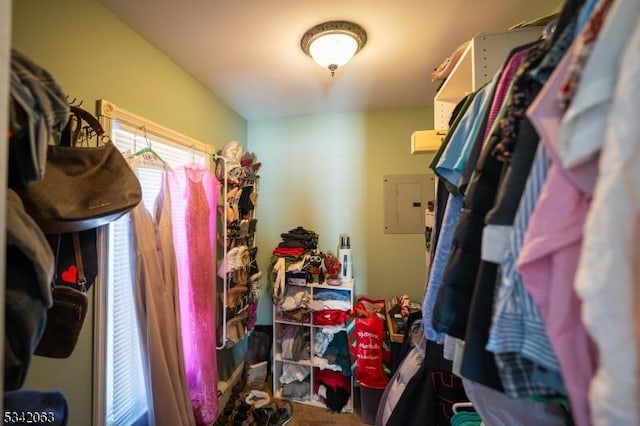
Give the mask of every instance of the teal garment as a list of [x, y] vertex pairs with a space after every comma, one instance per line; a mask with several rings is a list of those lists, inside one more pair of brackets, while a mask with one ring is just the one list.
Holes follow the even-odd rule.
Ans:
[[567, 413], [571, 413], [571, 408], [570, 403], [567, 397], [555, 396], [557, 397], [547, 396], [532, 396], [528, 398], [534, 402], [543, 403], [541, 404], [550, 403], [555, 403], [561, 406]]
[[451, 426], [479, 426], [482, 424], [482, 420], [479, 414], [475, 412], [458, 412], [452, 416], [450, 422]]
[[[329, 344], [323, 356], [328, 359], [330, 363], [335, 364], [341, 367], [342, 373], [345, 376], [351, 376], [352, 372], [351, 368], [350, 355], [348, 345], [347, 333], [344, 331], [340, 331], [334, 335], [333, 339]], [[334, 356], [336, 360], [333, 360]]]

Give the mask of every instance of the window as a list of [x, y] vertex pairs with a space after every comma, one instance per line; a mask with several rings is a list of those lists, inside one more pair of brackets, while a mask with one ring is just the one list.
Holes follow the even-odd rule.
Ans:
[[[131, 247], [129, 214], [119, 220], [111, 223], [105, 233], [103, 251], [106, 255], [101, 271], [106, 271], [100, 293], [96, 298], [96, 315], [97, 351], [96, 362], [101, 373], [96, 378], [96, 392], [103, 397], [93, 398], [96, 405], [94, 424], [117, 425], [146, 425], [148, 408], [144, 374], [142, 369], [144, 355], [141, 350], [140, 337], [135, 308], [133, 276], [130, 266]], [[149, 146], [171, 167], [192, 163], [206, 164], [208, 151], [195, 150], [193, 145], [182, 146], [160, 136], [148, 134], [144, 129], [119, 120], [116, 115], [104, 128], [109, 131], [113, 142], [126, 155]], [[136, 173], [142, 186], [143, 202], [146, 208], [152, 210], [160, 187], [162, 171], [150, 169], [137, 169]]]

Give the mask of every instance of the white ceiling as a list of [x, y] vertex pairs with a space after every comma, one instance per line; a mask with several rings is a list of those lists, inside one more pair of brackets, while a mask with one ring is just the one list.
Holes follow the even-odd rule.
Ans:
[[[249, 121], [315, 113], [354, 111], [385, 108], [429, 106], [438, 85], [430, 81], [431, 72], [462, 42], [481, 32], [503, 31], [515, 24], [550, 14], [559, 9], [562, 0], [236, 0], [99, 0], [126, 23], [206, 86], [221, 100]], [[360, 24], [367, 32], [368, 44], [333, 77], [304, 54], [300, 47], [300, 39], [308, 28], [328, 20], [349, 20]]]

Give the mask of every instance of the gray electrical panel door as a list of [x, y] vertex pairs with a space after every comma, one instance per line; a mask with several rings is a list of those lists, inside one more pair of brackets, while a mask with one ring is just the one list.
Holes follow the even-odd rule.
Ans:
[[435, 176], [431, 173], [424, 174], [400, 175], [387, 175], [383, 177], [384, 183], [384, 233], [391, 234], [408, 234], [412, 233], [421, 234], [425, 232], [425, 211], [430, 203], [435, 201]]

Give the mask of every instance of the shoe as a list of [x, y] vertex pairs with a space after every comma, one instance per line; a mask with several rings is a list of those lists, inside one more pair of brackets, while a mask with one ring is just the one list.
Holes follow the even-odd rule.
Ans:
[[231, 278], [232, 281], [234, 286], [247, 286], [248, 282], [248, 273], [246, 268], [238, 268], [233, 271]]
[[239, 238], [240, 230], [240, 223], [238, 220], [228, 223], [227, 228], [227, 237], [230, 238]]
[[242, 157], [245, 151], [243, 147], [235, 140], [231, 140], [226, 143], [221, 150], [221, 156], [225, 157], [228, 166], [235, 165], [239, 165]]
[[249, 221], [247, 233], [249, 234], [253, 234], [256, 232], [257, 224], [257, 219], [253, 218], [255, 219], [250, 219]]
[[254, 410], [264, 407], [270, 403], [271, 399], [269, 394], [265, 392], [258, 390], [254, 389], [249, 392], [245, 398], [245, 402], [253, 406]]
[[249, 278], [250, 300], [256, 302], [260, 299], [262, 285], [261, 284], [261, 280], [262, 272], [260, 271]]
[[272, 415], [269, 421], [269, 426], [281, 426], [285, 425], [291, 421], [293, 412], [293, 408], [291, 403], [284, 401], [280, 405], [274, 415]]
[[246, 397], [250, 394], [243, 392], [234, 403], [234, 412], [236, 413], [245, 414], [249, 412], [252, 408], [251, 404], [245, 401]]
[[233, 426], [253, 426], [255, 423], [253, 415], [254, 414], [250, 411], [249, 411], [245, 413], [239, 413], [234, 417], [233, 422]]
[[250, 254], [247, 246], [243, 245], [238, 247], [235, 253], [236, 257], [234, 263], [234, 269], [238, 269], [243, 268], [246, 272], [248, 265], [249, 267]]
[[238, 165], [230, 168], [227, 177], [227, 181], [229, 185], [237, 189], [241, 189], [241, 185], [244, 181], [246, 173], [243, 167]]
[[242, 238], [246, 238], [248, 235], [249, 227], [250, 223], [248, 219], [242, 219], [240, 222], [240, 230], [239, 237]]
[[257, 257], [258, 247], [253, 247], [249, 248], [249, 267], [248, 272], [249, 276], [253, 276], [255, 274], [259, 272], [259, 269], [257, 261]]
[[241, 192], [241, 188], [234, 188], [227, 192], [227, 222], [230, 223], [240, 219], [238, 208], [238, 203]]
[[254, 409], [254, 418], [256, 425], [261, 426], [269, 426], [271, 418], [275, 416], [278, 408], [275, 403], [271, 403], [260, 408]]
[[240, 160], [240, 162], [241, 166], [245, 167], [249, 166], [254, 163], [255, 155], [254, 153], [249, 151], [245, 151], [242, 156]]
[[236, 261], [239, 249], [239, 247], [234, 247], [227, 252], [224, 257], [223, 261], [222, 261], [217, 273], [220, 278], [224, 278], [225, 274], [232, 271], [236, 268]]

